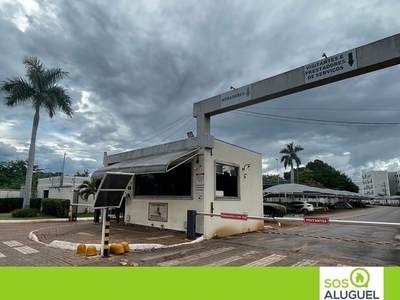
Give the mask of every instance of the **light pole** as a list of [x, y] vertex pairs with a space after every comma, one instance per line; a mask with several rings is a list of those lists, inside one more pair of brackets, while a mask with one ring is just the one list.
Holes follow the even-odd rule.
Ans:
[[277, 168], [278, 182], [278, 186], [279, 184], [279, 171], [278, 162], [278, 158], [275, 158], [275, 159], [277, 162]]

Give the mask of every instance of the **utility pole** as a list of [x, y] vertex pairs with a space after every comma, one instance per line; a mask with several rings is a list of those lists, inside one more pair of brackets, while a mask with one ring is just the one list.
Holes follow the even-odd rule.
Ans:
[[280, 182], [279, 176], [280, 178], [278, 163], [278, 158], [275, 158], [275, 159], [277, 162], [277, 170], [278, 182], [278, 186], [279, 184], [279, 180]]
[[64, 186], [63, 185], [64, 170], [65, 164], [65, 159], [66, 153], [64, 153], [63, 163], [62, 168], [60, 182], [60, 187]]

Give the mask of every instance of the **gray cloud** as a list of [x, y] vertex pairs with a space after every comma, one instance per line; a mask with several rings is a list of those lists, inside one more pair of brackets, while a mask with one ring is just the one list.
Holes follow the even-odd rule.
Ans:
[[[40, 11], [27, 12], [25, 32], [19, 29], [14, 17], [22, 7], [17, 3], [0, 4], [0, 52], [0, 80], [25, 73], [21, 60], [24, 54], [37, 55], [47, 67], [60, 67], [69, 72], [69, 77], [60, 83], [68, 88], [73, 100], [74, 116], [71, 120], [59, 113], [51, 120], [42, 112], [38, 135], [37, 162], [45, 167], [60, 168], [63, 152], [67, 152], [66, 167], [70, 173], [87, 168], [91, 171], [101, 166], [103, 151], [114, 152], [185, 138], [186, 131], [195, 131], [195, 123], [190, 117], [194, 103], [227, 91], [230, 86], [239, 87], [301, 66], [320, 59], [323, 52], [332, 55], [398, 33], [400, 4], [394, 1], [371, 1], [364, 3], [325, 1], [311, 4], [286, 1], [251, 1], [184, 1], [113, 1], [61, 1], [55, 5], [50, 1], [40, 1]], [[361, 172], [371, 168], [398, 169], [398, 154], [397, 127], [365, 127], [311, 121], [316, 119], [345, 122], [398, 122], [397, 104], [400, 87], [398, 83], [398, 66], [340, 82], [244, 108], [258, 115], [236, 111], [212, 117], [212, 134], [217, 138], [260, 152], [267, 163], [263, 172], [276, 172], [276, 158], [286, 143], [293, 141], [306, 149], [300, 154], [303, 164], [318, 158], [345, 172], [355, 180], [359, 180]], [[29, 106], [14, 108], [0, 107], [0, 161], [26, 155], [31, 128], [32, 111]], [[291, 119], [283, 119], [262, 114], [286, 116]], [[11, 121], [15, 124], [12, 128], [7, 125]]]

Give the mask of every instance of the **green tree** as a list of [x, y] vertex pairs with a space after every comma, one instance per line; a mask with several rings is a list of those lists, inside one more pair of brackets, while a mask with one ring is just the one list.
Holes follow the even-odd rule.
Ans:
[[314, 160], [313, 162], [309, 162], [305, 167], [313, 172], [313, 180], [323, 185], [325, 188], [350, 191], [358, 193], [359, 187], [355, 184], [352, 181], [348, 176], [329, 165], [320, 160]]
[[0, 91], [5, 92], [4, 104], [8, 107], [13, 107], [23, 104], [31, 104], [34, 110], [33, 123], [27, 163], [27, 169], [25, 183], [25, 191], [23, 203], [23, 208], [30, 208], [30, 203], [32, 179], [35, 155], [36, 137], [39, 124], [40, 110], [43, 109], [47, 112], [50, 118], [54, 116], [57, 109], [61, 111], [72, 118], [73, 112], [71, 106], [72, 102], [70, 97], [67, 93], [65, 89], [57, 84], [58, 81], [66, 77], [68, 73], [58, 68], [45, 68], [38, 58], [31, 56], [26, 56], [22, 59], [26, 69], [26, 78], [18, 77], [12, 77], [0, 82]]
[[287, 144], [285, 148], [281, 149], [280, 152], [282, 154], [286, 154], [281, 157], [281, 162], [285, 163], [284, 164], [284, 168], [290, 167], [290, 174], [291, 183], [294, 183], [294, 161], [298, 167], [301, 163], [300, 159], [297, 154], [297, 153], [305, 149], [300, 146], [294, 146], [292, 141], [291, 143]]
[[284, 179], [275, 174], [264, 174], [263, 176], [262, 174], [263, 185], [263, 189], [273, 186], [278, 184], [278, 181], [280, 181], [280, 183], [284, 183]]
[[79, 195], [86, 201], [88, 201], [89, 196], [92, 195], [94, 196], [95, 195], [100, 184], [101, 180], [99, 179], [92, 178], [91, 180], [86, 180], [82, 182], [83, 183], [78, 186]]
[[[27, 162], [23, 160], [18, 159], [10, 161], [0, 162], [0, 189], [20, 189], [23, 184], [25, 180], [27, 167]], [[40, 171], [37, 165], [34, 165], [33, 169], [35, 180], [32, 181], [32, 189], [37, 189], [37, 179], [40, 175]]]
[[74, 175], [76, 177], [89, 177], [89, 171], [86, 169], [85, 168], [83, 172], [81, 172], [77, 170]]

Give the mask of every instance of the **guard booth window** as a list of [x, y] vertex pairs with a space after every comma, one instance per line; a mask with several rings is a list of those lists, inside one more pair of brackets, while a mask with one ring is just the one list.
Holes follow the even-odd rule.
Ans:
[[217, 194], [216, 192], [217, 197], [238, 197], [238, 167], [219, 163], [216, 163], [216, 188]]
[[190, 163], [185, 163], [171, 170], [166, 173], [153, 173], [149, 174], [135, 175], [135, 196], [140, 196], [191, 196], [192, 177], [191, 172], [192, 167]]

